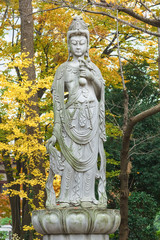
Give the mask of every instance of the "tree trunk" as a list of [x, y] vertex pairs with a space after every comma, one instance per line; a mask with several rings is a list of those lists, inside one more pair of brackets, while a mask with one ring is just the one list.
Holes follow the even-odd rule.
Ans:
[[121, 162], [120, 167], [121, 171], [120, 176], [120, 209], [121, 217], [120, 232], [119, 239], [122, 240], [127, 240], [128, 238], [129, 233], [128, 222], [128, 198], [129, 194], [128, 185], [129, 174], [127, 170], [128, 168], [128, 156], [129, 150], [130, 138], [132, 130], [132, 128], [129, 123], [125, 125], [125, 131], [123, 137], [121, 155]]
[[[11, 208], [12, 220], [12, 230], [13, 234], [16, 233], [19, 237], [21, 234], [21, 228], [20, 211], [20, 198], [17, 194], [16, 196], [9, 196], [10, 204]], [[12, 183], [14, 181], [12, 165], [11, 164], [10, 156], [4, 151], [2, 153], [3, 164], [5, 168], [5, 172], [7, 177], [7, 181], [8, 183]], [[20, 187], [19, 185], [13, 185], [8, 189], [15, 190], [19, 191]]]
[[[21, 22], [21, 52], [29, 55], [26, 57], [33, 61], [29, 66], [23, 69], [23, 74], [27, 75], [27, 81], [31, 84], [27, 93], [31, 93], [32, 89], [36, 84], [36, 76], [34, 62], [33, 63], [34, 55], [34, 46], [33, 35], [34, 29], [32, 11], [32, 0], [19, 0], [19, 7]], [[36, 137], [36, 135], [38, 139], [37, 133], [40, 129], [39, 123], [36, 119], [39, 115], [38, 96], [38, 92], [37, 92], [27, 99], [26, 104], [26, 119], [30, 120], [34, 120], [34, 123], [37, 123], [35, 127], [27, 125], [26, 128], [26, 132], [28, 137], [28, 141], [30, 141], [31, 137]], [[29, 179], [34, 178], [32, 174], [33, 169], [36, 167], [45, 175], [44, 167], [42, 167], [43, 162], [41, 158], [41, 153], [33, 153], [32, 159], [27, 159], [23, 169], [28, 175]], [[31, 209], [27, 200], [24, 199], [23, 204], [22, 223], [22, 227], [25, 225], [30, 225], [31, 221], [30, 213]], [[40, 184], [32, 188], [32, 196], [36, 207], [39, 207], [38, 198], [37, 200], [36, 196], [41, 188]], [[22, 229], [22, 236], [27, 240], [32, 240], [32, 233], [24, 233]], [[31, 189], [28, 189], [28, 193], [31, 191]], [[39, 137], [38, 141], [41, 142], [41, 140]], [[26, 189], [26, 186], [23, 187]]]
[[[19, 0], [19, 9], [21, 21], [21, 52], [29, 55], [26, 57], [33, 61], [32, 62], [28, 67], [24, 68], [23, 69], [23, 74], [27, 75], [27, 79], [30, 83], [30, 88], [28, 92], [28, 94], [31, 92], [32, 88], [35, 84], [36, 75], [35, 72], [35, 68], [33, 60], [34, 56], [34, 52], [33, 31], [33, 27], [32, 6], [32, 0]], [[26, 240], [32, 239], [32, 233], [26, 232], [23, 231], [23, 226], [26, 225], [30, 226], [31, 222], [31, 217], [29, 211], [31, 211], [28, 201], [25, 199], [23, 200], [22, 209], [22, 229], [21, 238], [28, 239]], [[26, 113], [26, 119], [34, 119], [37, 114], [39, 114], [38, 103], [38, 95], [37, 93], [33, 95], [26, 101], [27, 112]], [[26, 159], [23, 170], [30, 176], [33, 169], [30, 169], [30, 159]], [[34, 135], [36, 130], [36, 128], [31, 126], [26, 126], [26, 132], [28, 136], [29, 141], [29, 137]], [[23, 190], [27, 190], [25, 185]], [[28, 192], [29, 194], [29, 190], [28, 188]]]
[[[121, 159], [121, 163], [120, 167], [121, 171], [120, 176], [120, 211], [121, 215], [120, 234], [120, 240], [127, 240], [128, 238], [129, 233], [128, 222], [128, 176], [127, 172], [128, 158], [129, 147], [130, 139], [130, 134], [127, 129], [128, 127], [128, 122], [129, 108], [128, 110], [129, 102], [129, 98], [126, 87], [125, 82], [122, 65], [120, 53], [119, 39], [118, 20], [117, 22], [117, 49], [119, 60], [120, 70], [122, 81], [123, 89], [124, 101], [123, 126], [123, 137], [122, 142]], [[118, 10], [117, 12], [117, 19], [118, 17]]]
[[135, 125], [139, 122], [159, 112], [160, 112], [160, 104], [157, 105], [147, 110], [142, 112], [135, 116], [129, 119], [124, 132], [123, 137], [121, 155], [121, 160], [120, 169], [121, 167], [120, 180], [121, 184], [120, 185], [120, 204], [121, 222], [120, 229], [119, 240], [128, 240], [129, 231], [128, 224], [128, 194], [129, 196], [128, 184], [129, 174], [127, 170], [128, 166], [128, 157], [130, 141], [130, 138]]
[[[160, 37], [158, 37], [158, 69], [159, 83], [159, 96], [160, 94]], [[158, 28], [158, 32], [160, 35], [160, 28]]]

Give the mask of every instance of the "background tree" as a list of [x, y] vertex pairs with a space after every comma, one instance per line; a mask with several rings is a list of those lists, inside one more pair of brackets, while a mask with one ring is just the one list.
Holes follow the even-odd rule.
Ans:
[[[129, 225], [130, 231], [129, 240], [131, 236], [136, 238], [134, 227], [135, 225], [133, 220], [134, 208], [137, 207], [138, 215], [135, 214], [135, 220], [137, 217], [137, 222], [141, 223], [141, 227], [138, 232], [139, 238], [143, 236], [147, 239], [151, 230], [152, 229], [152, 233], [149, 238], [155, 239], [155, 230], [153, 227], [154, 218], [158, 210], [159, 203], [159, 194], [156, 190], [159, 184], [159, 150], [160, 133], [158, 127], [160, 118], [158, 114], [151, 117], [137, 124], [137, 125], [132, 133], [131, 140], [131, 144], [129, 154], [129, 160], [127, 170], [129, 177]], [[158, 101], [158, 83], [152, 82], [152, 79], [147, 71], [148, 65], [146, 62], [138, 63], [134, 62], [125, 66], [124, 67], [124, 75], [125, 79], [131, 79], [126, 84], [129, 96], [129, 106], [130, 114], [135, 114], [141, 111], [145, 111], [150, 106]], [[114, 121], [117, 127], [122, 125], [123, 121], [123, 91], [120, 89], [108, 89], [108, 92], [106, 89], [106, 99], [107, 107], [112, 110], [112, 115], [108, 116], [108, 119], [112, 124]], [[122, 139], [122, 135], [116, 138], [111, 137], [107, 137], [106, 148], [110, 154], [109, 158], [114, 159], [118, 161], [120, 158], [120, 152]], [[108, 179], [109, 188], [112, 201], [111, 200], [110, 206], [115, 208], [115, 207], [119, 206], [119, 199], [114, 196], [119, 194], [119, 178], [112, 178], [111, 181]], [[145, 214], [145, 224], [141, 221], [144, 214], [145, 199], [143, 204], [138, 204], [139, 201], [143, 202], [143, 195], [146, 195], [148, 209], [154, 209], [154, 215], [152, 211], [152, 218], [150, 217], [150, 213], [148, 213], [148, 218]], [[152, 220], [152, 227], [149, 231], [149, 227]], [[150, 202], [150, 195], [152, 199]], [[145, 231], [146, 235], [143, 235]]]
[[[46, 155], [45, 144], [46, 139], [48, 139], [47, 134], [52, 131], [53, 125], [53, 114], [50, 90], [53, 79], [54, 70], [58, 63], [54, 60], [63, 58], [62, 50], [64, 37], [61, 29], [58, 25], [57, 17], [60, 13], [47, 19], [49, 23], [55, 22], [54, 26], [51, 24], [50, 28], [43, 26], [44, 21], [48, 17], [44, 14], [43, 18], [40, 13], [35, 20], [35, 40], [33, 43], [33, 22], [31, 1], [14, 1], [4, 2], [1, 6], [2, 25], [0, 38], [2, 50], [1, 55], [1, 59], [3, 68], [0, 76], [1, 80], [1, 122], [0, 127], [1, 139], [0, 148], [2, 152], [2, 158], [5, 168], [8, 182], [6, 194], [9, 194], [11, 206], [12, 214], [13, 233], [17, 233], [20, 237], [28, 240], [33, 238], [33, 231], [31, 226], [31, 220], [30, 215], [32, 210], [36, 208], [40, 208], [44, 207], [44, 190], [46, 178], [44, 168], [47, 169], [49, 162]], [[33, 61], [34, 52], [36, 52], [35, 63]], [[15, 168], [12, 167], [13, 159], [15, 164]], [[53, 45], [49, 42], [53, 37]], [[55, 37], [55, 31], [59, 31]], [[62, 43], [57, 42], [59, 38]], [[57, 56], [55, 51], [57, 45]], [[36, 64], [36, 72], [35, 70], [34, 63]], [[8, 38], [8, 33], [12, 37]], [[21, 26], [19, 23], [21, 17]], [[59, 190], [56, 185], [56, 190]], [[52, 58], [54, 52], [54, 59]]]

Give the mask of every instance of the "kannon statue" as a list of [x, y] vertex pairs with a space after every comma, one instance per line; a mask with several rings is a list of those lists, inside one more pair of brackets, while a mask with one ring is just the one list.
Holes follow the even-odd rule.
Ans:
[[[106, 207], [107, 203], [106, 188], [106, 161], [103, 143], [105, 140], [105, 118], [104, 95], [104, 81], [99, 69], [89, 58], [89, 33], [87, 25], [83, 20], [81, 16], [76, 16], [73, 20], [69, 28], [67, 36], [68, 49], [69, 55], [68, 60], [57, 69], [51, 91], [53, 96], [54, 118], [54, 127], [52, 137], [48, 140], [47, 147], [50, 157], [50, 165], [49, 176], [46, 185], [47, 197], [46, 208], [54, 208], [58, 203], [61, 207], [74, 206], [91, 207], [95, 206]], [[59, 174], [62, 178], [61, 183], [61, 191], [58, 199], [56, 199], [53, 187], [53, 179], [55, 174]], [[98, 183], [98, 198], [95, 197], [95, 182]], [[55, 146], [58, 142], [60, 151]]]

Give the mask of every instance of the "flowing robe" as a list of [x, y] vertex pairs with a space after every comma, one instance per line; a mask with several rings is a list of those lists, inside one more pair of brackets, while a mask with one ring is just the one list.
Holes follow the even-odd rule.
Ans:
[[[56, 137], [60, 147], [62, 155], [61, 156], [63, 164], [61, 190], [58, 202], [63, 202], [79, 204], [81, 202], [91, 202], [96, 203], [95, 192], [95, 179], [99, 177], [99, 185], [98, 189], [99, 197], [99, 201], [102, 203], [106, 202], [105, 185], [106, 185], [105, 166], [105, 155], [103, 147], [103, 142], [105, 139], [105, 122], [104, 99], [104, 81], [98, 68], [92, 63], [90, 63], [92, 74], [101, 82], [101, 90], [100, 97], [98, 100], [92, 86], [83, 85], [83, 86], [78, 83], [79, 79], [79, 68], [69, 67], [69, 62], [66, 62], [59, 67], [56, 73], [52, 88], [54, 108], [54, 128], [53, 133]], [[66, 101], [64, 98], [65, 84], [71, 80], [71, 79], [77, 82], [76, 86], [72, 92], [69, 92], [69, 97]], [[99, 171], [97, 168], [98, 153], [101, 160]]]

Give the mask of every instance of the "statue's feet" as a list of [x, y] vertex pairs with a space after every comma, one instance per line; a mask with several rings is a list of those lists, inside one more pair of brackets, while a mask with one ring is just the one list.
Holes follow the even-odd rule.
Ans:
[[83, 201], [81, 203], [81, 207], [86, 208], [92, 208], [97, 206], [98, 202], [99, 201], [95, 202]]

